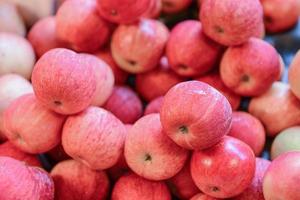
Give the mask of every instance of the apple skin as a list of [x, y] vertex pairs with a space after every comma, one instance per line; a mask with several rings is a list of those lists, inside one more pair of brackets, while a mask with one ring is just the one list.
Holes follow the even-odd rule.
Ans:
[[163, 104], [160, 111], [161, 122], [164, 130], [169, 137], [176, 143], [184, 148], [192, 150], [195, 149], [200, 150], [208, 148], [218, 143], [222, 138], [225, 135], [230, 131], [232, 110], [227, 99], [220, 93], [212, 87], [205, 83], [198, 81], [189, 81], [187, 82], [179, 83], [168, 91], [164, 98]]
[[59, 48], [48, 51], [42, 56], [35, 65], [32, 76], [32, 83], [34, 91], [39, 101], [47, 108], [59, 113], [68, 115], [80, 112], [88, 107], [92, 102], [95, 95], [97, 82], [93, 67], [89, 65], [88, 60], [72, 51], [67, 49]]
[[55, 186], [55, 199], [60, 200], [75, 200], [79, 199], [90, 200], [105, 200], [108, 196], [110, 184], [107, 174], [103, 171], [93, 171], [83, 164], [74, 160], [67, 160], [61, 162], [54, 166], [50, 174], [53, 179]]
[[212, 69], [218, 61], [223, 51], [222, 47], [204, 35], [201, 22], [194, 20], [187, 20], [179, 23], [172, 29], [167, 45], [166, 50], [166, 54], [168, 58], [171, 68], [178, 74], [182, 76], [188, 77], [193, 76], [198, 76], [204, 74]]
[[[266, 130], [267, 135], [274, 138], [277, 134], [285, 129], [300, 124], [300, 101], [294, 95], [290, 89], [289, 85], [281, 82], [275, 82], [272, 86], [266, 93], [261, 96], [253, 98], [250, 102], [248, 110], [249, 110], [249, 113], [258, 118], [263, 124]], [[273, 107], [274, 103], [281, 106], [274, 106]]]
[[41, 153], [48, 151], [54, 147], [60, 142], [61, 132], [63, 125], [65, 121], [65, 117], [47, 109], [39, 103], [36, 97], [32, 94], [25, 94], [12, 102], [7, 108], [4, 112], [3, 117], [4, 132], [9, 141], [13, 143], [17, 147], [21, 150], [25, 152], [34, 154]]
[[263, 182], [263, 178], [267, 170], [271, 163], [270, 161], [260, 158], [256, 158], [256, 166], [255, 175], [250, 186], [246, 189], [245, 189], [243, 193], [237, 196], [232, 198], [231, 200], [265, 200], [263, 193], [263, 188], [262, 186]]
[[164, 97], [162, 96], [160, 97], [158, 97], [153, 100], [146, 106], [145, 110], [144, 115], [146, 115], [154, 113], [159, 113], [162, 106]]
[[3, 125], [3, 113], [4, 111], [9, 105], [12, 101], [21, 96], [28, 93], [33, 93], [33, 91], [31, 83], [27, 80], [21, 76], [16, 74], [7, 74], [0, 77], [0, 141], [5, 139], [5, 135], [3, 134], [4, 130]]
[[278, 134], [272, 144], [271, 149], [271, 159], [273, 160], [282, 154], [291, 151], [300, 151], [300, 126], [296, 126], [284, 130]]
[[161, 58], [161, 64], [158, 66], [160, 67], [149, 72], [138, 74], [136, 77], [136, 89], [139, 94], [140, 95], [147, 101], [151, 101], [157, 97], [165, 95], [168, 91], [171, 88], [177, 84], [185, 80], [173, 72], [166, 62], [168, 62], [166, 57]]
[[98, 12], [96, 0], [77, 0], [75, 1], [65, 1], [59, 8], [57, 12], [56, 17], [57, 26], [56, 31], [57, 37], [63, 41], [70, 43], [70, 44], [74, 50], [82, 52], [95, 52], [107, 42], [108, 42], [110, 34], [111, 34], [110, 25], [107, 21], [101, 18]]
[[0, 195], [0, 199], [13, 200], [21, 199], [24, 200], [54, 200], [54, 184], [52, 179], [47, 172], [37, 167], [31, 167], [22, 162], [9, 157], [0, 157], [0, 188], [1, 192]]
[[255, 173], [255, 157], [253, 152], [249, 146], [243, 142], [230, 136], [226, 136], [216, 145], [208, 149], [201, 151], [195, 151], [192, 156], [191, 163], [191, 174], [194, 181], [198, 188], [207, 195], [218, 198], [228, 198], [233, 197], [241, 193], [250, 185]]
[[299, 100], [300, 98], [300, 83], [299, 79], [300, 73], [300, 51], [299, 49], [293, 60], [289, 68], [288, 74], [289, 82], [290, 86], [292, 91]]
[[69, 46], [66, 43], [58, 39], [56, 35], [56, 21], [54, 16], [50, 16], [50, 17], [43, 18], [36, 22], [30, 30], [28, 34], [28, 39], [31, 44], [33, 47], [38, 58], [48, 51], [55, 48], [65, 47]]
[[160, 60], [164, 52], [165, 46], [167, 42], [169, 36], [169, 32], [167, 27], [161, 22], [157, 20], [149, 19], [141, 19], [138, 23], [129, 25], [121, 25], [117, 28], [113, 34], [112, 38], [111, 47], [113, 57], [118, 65], [124, 70], [131, 73], [140, 73], [149, 71], [157, 67]]
[[233, 110], [237, 110], [240, 105], [241, 101], [241, 96], [236, 94], [230, 89], [225, 85], [220, 76], [219, 73], [212, 73], [196, 78], [196, 80], [204, 82], [210, 85], [216, 89], [226, 97], [230, 104]]
[[257, 96], [261, 95], [267, 91], [276, 80], [277, 82], [279, 75], [280, 77], [281, 69], [279, 60], [279, 56], [275, 48], [268, 43], [260, 39], [255, 38], [251, 38], [245, 43], [239, 46], [229, 47], [226, 51], [222, 59], [220, 66], [220, 71], [221, 77], [226, 86], [233, 90], [234, 92], [243, 96]]
[[0, 156], [10, 157], [15, 159], [18, 160], [25, 162], [26, 164], [31, 166], [42, 167], [41, 163], [36, 155], [29, 154], [22, 151], [13, 145], [11, 142], [8, 141], [0, 145]]
[[266, 138], [266, 134], [264, 128], [262, 124], [257, 118], [246, 112], [233, 112], [232, 117], [232, 123], [230, 131], [228, 134], [230, 136], [238, 139], [244, 142], [250, 146], [256, 156], [259, 156], [262, 152], [265, 144]]
[[138, 21], [141, 16], [146, 12], [150, 5], [152, 0], [113, 0], [115, 1], [107, 0], [97, 0], [98, 4], [98, 9], [101, 16], [110, 21], [114, 23], [123, 24], [129, 24]]
[[64, 150], [62, 145], [61, 143], [59, 144], [50, 150], [46, 153], [49, 158], [55, 162], [60, 162], [65, 160], [69, 160], [71, 157], [68, 155], [67, 154]]
[[0, 14], [1, 12], [0, 21], [0, 32], [7, 32], [14, 33], [21, 36], [25, 36], [26, 34], [26, 28], [23, 20], [18, 11], [16, 6], [14, 4], [6, 2], [0, 2]]
[[171, 200], [171, 195], [165, 183], [161, 181], [151, 181], [143, 178], [133, 173], [129, 173], [121, 177], [116, 183], [113, 189], [112, 196], [111, 200], [123, 200], [127, 199], [134, 200]]
[[274, 160], [273, 160], [266, 173], [263, 180], [263, 193], [266, 200], [280, 199], [289, 200], [300, 200], [300, 190], [299, 192], [300, 183], [299, 179], [300, 175], [300, 170], [299, 172], [300, 164], [300, 151], [295, 151], [293, 152], [289, 152], [281, 155]]
[[126, 86], [115, 86], [113, 90], [112, 94], [106, 102], [103, 107], [107, 110], [111, 112], [117, 117], [124, 123], [128, 124], [132, 124], [142, 116], [143, 112], [142, 102], [141, 101], [135, 92], [130, 88]]
[[147, 18], [152, 18], [154, 19], [159, 17], [161, 13], [162, 7], [162, 0], [151, 0], [151, 3], [147, 10], [146, 10], [142, 16], [142, 17]]
[[188, 199], [192, 198], [195, 194], [199, 193], [200, 191], [198, 188], [195, 184], [191, 176], [190, 169], [190, 162], [187, 162], [181, 171], [171, 178], [166, 181], [168, 182], [166, 182], [170, 189], [173, 194], [174, 195], [180, 199]]
[[161, 0], [162, 2], [162, 9], [164, 13], [169, 14], [174, 14], [182, 11], [186, 9], [191, 5], [192, 1], [193, 0]]
[[112, 69], [115, 79], [115, 83], [118, 85], [126, 84], [125, 83], [128, 77], [128, 73], [123, 70], [117, 65], [112, 56], [111, 51], [110, 49], [105, 49], [93, 54], [97, 57], [101, 59], [108, 64], [111, 69]]
[[33, 48], [29, 42], [24, 38], [15, 34], [11, 33], [0, 32], [0, 76], [10, 73], [15, 73], [20, 75], [27, 79], [30, 79], [33, 67], [34, 67], [35, 61], [35, 54]]
[[201, 3], [200, 15], [199, 16], [201, 21], [203, 25], [203, 29], [207, 36], [219, 43], [226, 46], [231, 46], [243, 44], [245, 42], [250, 38], [261, 34], [261, 32], [263, 25], [263, 10], [259, 0], [247, 0], [241, 1], [224, 0], [220, 1], [216, 0], [206, 0]]
[[122, 122], [109, 112], [101, 108], [95, 107], [89, 107], [84, 111], [76, 115], [70, 116], [67, 119], [63, 129], [62, 140], [62, 144], [65, 152], [75, 160], [82, 162], [92, 169], [97, 170], [102, 170], [107, 169], [116, 164], [121, 155], [125, 140], [126, 130]]
[[300, 2], [297, 0], [287, 0], [283, 2], [284, 1], [278, 0], [260, 0], [261, 3], [263, 7], [264, 15], [264, 22], [267, 32], [272, 33], [277, 33], [288, 30], [297, 24], [300, 11]]
[[200, 193], [196, 195], [191, 198], [190, 200], [219, 200], [217, 198], [211, 197], [202, 193]]
[[151, 114], [143, 117], [138, 120], [131, 128], [126, 138], [125, 145], [125, 158], [128, 165], [132, 171], [141, 176], [147, 179], [156, 181], [168, 179], [177, 174], [184, 166], [186, 160], [187, 160], [189, 153], [188, 151], [182, 148], [172, 141], [165, 133], [162, 128], [159, 114]]

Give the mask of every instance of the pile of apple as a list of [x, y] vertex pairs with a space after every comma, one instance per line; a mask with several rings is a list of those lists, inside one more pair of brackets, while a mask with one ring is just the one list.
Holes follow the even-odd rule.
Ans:
[[[2, 0], [0, 4], [0, 200], [169, 200], [173, 198], [185, 200], [211, 200], [220, 199], [243, 200], [300, 200], [300, 51], [296, 54], [288, 72], [289, 83], [279, 82], [285, 71], [284, 62], [275, 48], [262, 39], [266, 32], [274, 34], [289, 30], [297, 24], [300, 11], [300, 0], [204, 0], [195, 2], [191, 0], [67, 0], [63, 1], [45, 0]], [[199, 4], [199, 18], [180, 21], [172, 28], [167, 26], [164, 17], [174, 15]], [[270, 161], [260, 157], [267, 145], [271, 140]], [[241, 102], [244, 97], [251, 98], [247, 111], [242, 111]], [[51, 162], [52, 167], [47, 167], [44, 161]], [[54, 2], [59, 9], [54, 9]]]

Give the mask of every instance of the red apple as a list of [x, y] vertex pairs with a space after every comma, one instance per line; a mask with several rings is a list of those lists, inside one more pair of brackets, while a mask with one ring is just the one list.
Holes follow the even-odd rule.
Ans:
[[155, 180], [155, 181], [168, 179], [175, 175], [183, 168], [186, 161], [188, 157], [188, 151], [176, 145], [165, 133], [162, 128], [160, 120], [159, 114], [150, 114], [139, 119], [132, 127], [128, 133], [125, 143], [125, 158], [128, 165], [136, 174], [150, 180]]
[[177, 24], [172, 30], [170, 36], [168, 43], [167, 42], [166, 54], [170, 63], [171, 68], [178, 74], [182, 76], [196, 76], [204, 74], [212, 69], [217, 63], [222, 52], [223, 51], [220, 45], [216, 43], [204, 35], [201, 22], [194, 20], [187, 20]]
[[145, 110], [144, 115], [146, 115], [154, 113], [159, 113], [163, 103], [163, 96], [159, 97], [158, 97], [150, 102], [146, 107]]
[[300, 98], [300, 83], [299, 79], [300, 73], [300, 49], [295, 56], [289, 68], [288, 76], [290, 85], [292, 92], [297, 96], [299, 100]]
[[8, 141], [0, 145], [0, 156], [4, 156], [13, 158], [21, 161], [26, 163], [27, 164], [33, 166], [40, 167], [42, 166], [36, 155], [29, 154], [22, 151], [16, 147], [10, 142], [8, 142]]
[[283, 31], [285, 31], [291, 28], [297, 24], [300, 11], [300, 2], [297, 0], [288, 0], [284, 1], [278, 0], [260, 0], [263, 7], [264, 15], [264, 20], [265, 26], [267, 31], [271, 33], [277, 33]]
[[70, 159], [70, 156], [67, 155], [63, 148], [62, 144], [61, 143], [59, 144], [49, 151], [47, 152], [47, 156], [52, 160], [56, 162], [59, 162]]
[[199, 193], [200, 191], [196, 185], [195, 184], [191, 176], [190, 169], [190, 162], [187, 162], [181, 171], [178, 173], [173, 177], [168, 180], [167, 179], [167, 184], [174, 195], [180, 199], [189, 199], [193, 197], [194, 195]]
[[210, 37], [217, 42], [226, 46], [240, 45], [247, 41], [251, 37], [253, 37], [261, 34], [262, 29], [263, 25], [263, 10], [259, 0], [246, 0], [240, 1], [224, 0], [220, 1], [216, 0], [206, 0], [201, 3], [200, 20], [203, 24], [203, 29], [206, 34]]
[[52, 179], [47, 172], [37, 167], [31, 167], [27, 165], [23, 162], [7, 157], [0, 157], [0, 199], [7, 200], [40, 200], [54, 200], [54, 184]]
[[232, 124], [231, 129], [228, 135], [236, 138], [244, 142], [249, 145], [257, 157], [258, 156], [262, 153], [265, 144], [266, 138], [266, 134], [263, 126], [261, 122], [255, 117], [245, 112], [233, 112], [232, 119]]
[[62, 143], [65, 152], [74, 159], [83, 163], [92, 169], [99, 170], [107, 169], [116, 164], [122, 152], [123, 147], [126, 134], [125, 126], [111, 113], [101, 108], [95, 107], [90, 107], [77, 115], [69, 116], [63, 128]]
[[160, 15], [162, 8], [162, 0], [151, 0], [150, 6], [147, 9], [142, 16], [142, 17], [149, 18], [158, 18]]
[[150, 5], [152, 0], [101, 0], [97, 0], [98, 2], [98, 9], [101, 15], [102, 16], [106, 19], [112, 22], [116, 23], [127, 24], [132, 23], [138, 20], [147, 10]]
[[65, 117], [47, 109], [41, 105], [33, 94], [27, 94], [18, 98], [12, 102], [4, 112], [3, 117], [4, 132], [9, 141], [11, 141], [14, 145], [20, 149], [25, 152], [36, 154], [37, 153], [42, 153], [48, 151], [54, 147], [58, 144], [60, 140], [62, 127], [65, 120]]
[[112, 194], [112, 200], [121, 200], [125, 199], [136, 200], [171, 200], [171, 195], [165, 183], [164, 182], [154, 181], [147, 180], [132, 173], [131, 173], [121, 177], [114, 186]]
[[249, 112], [260, 120], [263, 124], [266, 130], [267, 136], [275, 137], [278, 133], [287, 128], [300, 124], [300, 101], [293, 94], [290, 89], [289, 85], [281, 82], [275, 82], [272, 86], [266, 93], [261, 96], [253, 98], [250, 102], [249, 107]]
[[263, 193], [263, 188], [262, 186], [263, 182], [263, 178], [271, 162], [267, 160], [259, 158], [256, 158], [256, 166], [255, 175], [250, 186], [245, 190], [244, 189], [243, 193], [237, 196], [232, 198], [232, 200], [265, 200]]
[[232, 137], [226, 136], [223, 140], [216, 145], [208, 149], [201, 151], [194, 151], [191, 162], [191, 172], [193, 180], [201, 191], [210, 196], [218, 198], [230, 198], [242, 193], [251, 183], [255, 172], [255, 157], [253, 152], [248, 145], [241, 141]]
[[32, 82], [35, 94], [41, 103], [48, 108], [62, 114], [75, 114], [87, 108], [92, 103], [96, 90], [96, 77], [94, 74], [94, 67], [89, 65], [88, 60], [82, 56], [81, 56], [70, 50], [64, 49], [53, 49], [44, 54], [35, 65], [32, 76]]
[[111, 53], [110, 49], [107, 49], [100, 51], [95, 54], [94, 55], [101, 59], [109, 65], [113, 72], [115, 79], [115, 83], [121, 85], [125, 83], [128, 77], [128, 73], [123, 70], [117, 65], [112, 56]]
[[56, 17], [53, 16], [49, 17], [43, 18], [33, 25], [28, 34], [28, 39], [32, 45], [34, 49], [37, 56], [37, 57], [41, 57], [43, 54], [52, 49], [61, 47], [65, 47], [68, 45], [67, 44], [58, 39], [56, 35], [56, 23], [55, 18]]
[[187, 82], [179, 83], [171, 89], [169, 91], [164, 98], [163, 104], [160, 111], [161, 121], [164, 130], [169, 137], [179, 145], [188, 149], [196, 149], [200, 150], [208, 148], [218, 143], [230, 130], [232, 109], [228, 101], [224, 96], [212, 87], [205, 83], [198, 81], [189, 81]]
[[131, 73], [140, 73], [152, 70], [157, 66], [164, 52], [164, 49], [169, 36], [169, 32], [166, 26], [161, 22], [157, 20], [147, 19], [143, 19], [136, 24], [126, 25], [120, 25], [115, 31], [112, 37], [111, 48], [113, 57], [118, 65], [124, 70]]
[[104, 171], [94, 171], [79, 162], [72, 160], [66, 160], [68, 161], [63, 161], [57, 164], [51, 171], [51, 176], [53, 179], [55, 186], [55, 199], [60, 200], [78, 200], [76, 199], [93, 200], [95, 199], [100, 200], [104, 200], [107, 198], [109, 190], [109, 181], [108, 177]]
[[209, 196], [202, 193], [200, 193], [196, 195], [191, 198], [190, 200], [218, 200], [216, 198], [212, 197]]
[[183, 81], [183, 79], [181, 78], [172, 71], [170, 67], [166, 64], [164, 62], [168, 62], [165, 56], [161, 60], [162, 63], [160, 64], [158, 69], [155, 69], [149, 72], [144, 73], [136, 75], [136, 89], [137, 91], [145, 100], [150, 101], [160, 96], [162, 96], [166, 94], [170, 88]]
[[280, 74], [281, 70], [278, 53], [275, 48], [268, 43], [260, 39], [252, 38], [242, 45], [228, 48], [223, 57], [221, 63], [220, 68], [220, 72], [222, 79], [227, 87], [231, 89], [236, 93], [245, 96], [257, 96], [261, 95], [267, 91], [275, 81], [277, 81]]
[[59, 8], [57, 12], [56, 17], [57, 26], [56, 31], [58, 38], [64, 41], [69, 42], [74, 50], [79, 51], [89, 52], [93, 52], [97, 50], [102, 46], [109, 40], [110, 32], [110, 26], [108, 22], [101, 18], [98, 12], [96, 0], [77, 0], [75, 1], [65, 1]]
[[107, 110], [111, 112], [117, 117], [124, 123], [133, 123], [142, 116], [143, 109], [141, 100], [139, 98], [133, 90], [126, 86], [115, 86], [111, 95], [103, 107]]
[[193, 0], [161, 0], [162, 2], [162, 9], [164, 13], [171, 14], [177, 13], [186, 9], [191, 5], [192, 1]]
[[299, 192], [300, 183], [299, 179], [300, 175], [300, 151], [293, 151], [295, 152], [290, 152], [280, 155], [277, 159], [273, 160], [266, 173], [263, 180], [263, 193], [266, 200], [280, 199], [289, 200], [300, 200], [300, 190]]
[[31, 45], [27, 40], [22, 37], [15, 34], [11, 33], [0, 32], [0, 76], [3, 75], [10, 73], [15, 73], [20, 75], [27, 79], [30, 79], [32, 71], [35, 61], [35, 56], [34, 51]]
[[206, 75], [205, 75], [198, 78], [196, 80], [204, 82], [210, 85], [216, 89], [224, 95], [230, 103], [233, 110], [237, 110], [240, 105], [241, 100], [241, 96], [236, 94], [230, 89], [225, 85], [220, 76], [219, 73], [211, 73]]

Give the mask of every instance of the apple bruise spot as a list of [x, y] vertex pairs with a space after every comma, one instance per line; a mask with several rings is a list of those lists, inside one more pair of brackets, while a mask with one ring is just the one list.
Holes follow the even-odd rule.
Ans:
[[110, 13], [112, 16], [116, 16], [118, 14], [116, 10], [115, 11], [114, 9], [110, 11]]
[[242, 82], [249, 82], [250, 81], [250, 77], [249, 76], [245, 74], [245, 75], [242, 76], [241, 79]]
[[183, 71], [184, 71], [188, 70], [188, 66], [184, 65], [185, 64], [181, 64], [177, 66], [177, 68]]
[[133, 68], [137, 63], [137, 62], [133, 60], [126, 60], [127, 64], [128, 62], [130, 66], [131, 65]]
[[217, 31], [215, 32], [222, 34], [220, 33], [224, 33], [224, 29], [217, 25], [213, 28]]
[[146, 153], [144, 159], [146, 162], [150, 161], [148, 162], [152, 161], [152, 159], [151, 155], [147, 153], [147, 155]]
[[54, 104], [57, 106], [61, 106], [62, 105], [61, 101], [54, 101]]
[[188, 130], [187, 126], [183, 125], [179, 127], [179, 129], [180, 133], [184, 134], [188, 134]]

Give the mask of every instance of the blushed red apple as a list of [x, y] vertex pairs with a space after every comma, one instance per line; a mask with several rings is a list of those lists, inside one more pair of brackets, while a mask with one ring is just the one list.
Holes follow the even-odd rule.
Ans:
[[145, 110], [144, 115], [146, 115], [154, 113], [159, 113], [163, 103], [163, 96], [159, 97], [158, 97], [153, 100], [150, 102], [149, 103], [146, 107]]

